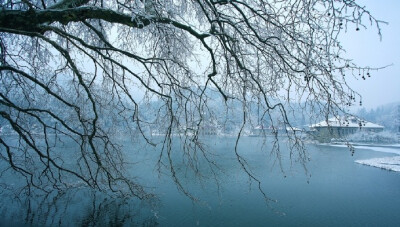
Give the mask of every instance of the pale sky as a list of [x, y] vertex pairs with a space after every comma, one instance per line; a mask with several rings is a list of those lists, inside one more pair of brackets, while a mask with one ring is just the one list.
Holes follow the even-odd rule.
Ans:
[[[342, 44], [347, 50], [347, 57], [353, 59], [355, 63], [361, 66], [382, 67], [382, 66], [391, 65], [387, 68], [371, 72], [372, 77], [365, 80], [361, 80], [352, 79], [348, 81], [351, 87], [360, 93], [363, 97], [363, 106], [366, 108], [373, 108], [390, 103], [400, 102], [400, 0], [356, 0], [360, 5], [365, 6], [375, 18], [388, 22], [388, 25], [381, 24], [382, 40], [380, 40], [376, 26], [369, 26], [367, 30], [361, 28], [361, 31], [355, 31], [355, 27], [349, 27], [348, 32], [341, 37]], [[365, 23], [370, 24], [367, 17]]]

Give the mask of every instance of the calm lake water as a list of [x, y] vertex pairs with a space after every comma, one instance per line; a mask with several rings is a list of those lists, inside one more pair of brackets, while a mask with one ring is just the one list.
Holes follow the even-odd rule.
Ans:
[[[177, 189], [166, 169], [160, 175], [155, 166], [159, 153], [154, 151], [136, 150], [126, 147], [127, 158], [138, 163], [128, 170], [152, 192], [159, 196], [159, 202], [155, 204], [124, 198], [111, 198], [84, 188], [75, 189], [63, 194], [17, 201], [9, 192], [1, 191], [0, 214], [0, 226], [16, 225], [47, 226], [72, 226], [85, 225], [108, 226], [112, 225], [171, 226], [397, 226], [400, 222], [400, 173], [357, 164], [353, 160], [393, 156], [392, 154], [369, 150], [358, 149], [352, 157], [348, 148], [307, 144], [308, 153], [311, 160], [306, 165], [307, 171], [292, 157], [282, 141], [282, 171], [274, 155], [269, 152], [271, 146], [267, 143], [263, 145], [261, 138], [242, 138], [238, 151], [246, 159], [253, 174], [262, 182], [261, 188], [272, 201], [265, 200], [255, 181], [251, 181], [238, 164], [233, 149], [235, 138], [211, 138], [206, 138], [207, 148], [219, 156], [213, 156], [220, 164], [221, 169], [214, 177], [204, 163], [199, 167], [204, 176], [200, 179], [193, 176], [193, 172], [187, 170], [184, 164], [177, 159], [176, 166], [177, 173], [186, 189], [200, 201], [194, 202]], [[180, 157], [180, 150], [177, 146], [173, 151], [173, 155]], [[2, 183], [14, 183], [7, 180], [2, 179]]]

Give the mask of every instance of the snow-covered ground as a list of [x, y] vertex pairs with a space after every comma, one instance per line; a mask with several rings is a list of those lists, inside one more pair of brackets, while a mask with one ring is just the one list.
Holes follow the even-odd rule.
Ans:
[[[376, 158], [361, 160], [355, 160], [355, 162], [361, 164], [393, 171], [400, 172], [400, 144], [384, 145], [377, 145], [357, 144], [353, 144], [354, 149], [367, 149], [376, 151], [380, 152], [396, 154], [397, 156], [386, 157], [380, 158]], [[342, 144], [333, 144], [335, 145], [330, 145], [332, 146], [343, 147], [347, 147], [346, 145]]]
[[359, 145], [355, 145], [353, 146], [357, 149], [367, 149], [380, 152], [387, 153], [391, 153], [395, 154], [400, 155], [400, 145], [392, 145], [394, 146], [389, 145], [377, 146]]
[[376, 158], [364, 160], [355, 160], [356, 163], [362, 164], [370, 166], [384, 169], [393, 171], [400, 172], [400, 156], [396, 156], [392, 157]]

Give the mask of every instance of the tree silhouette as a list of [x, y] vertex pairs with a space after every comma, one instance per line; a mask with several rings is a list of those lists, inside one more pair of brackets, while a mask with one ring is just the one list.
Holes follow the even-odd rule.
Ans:
[[[290, 136], [290, 144], [301, 161], [307, 160], [301, 140], [289, 133], [291, 126], [290, 117], [293, 113], [292, 103], [301, 103], [303, 110], [326, 118], [361, 100], [359, 95], [348, 86], [345, 79], [346, 74], [362, 77], [369, 74], [370, 69], [358, 67], [351, 60], [342, 58], [344, 51], [337, 36], [347, 29], [359, 30], [364, 27], [363, 20], [371, 21], [379, 30], [380, 23], [365, 9], [352, 0], [289, 0], [285, 1], [209, 0], [178, 1], [174, 0], [64, 0], [58, 1], [40, 0], [1, 0], [0, 21], [0, 81], [0, 123], [15, 136], [11, 140], [4, 131], [0, 136], [1, 161], [9, 167], [6, 171], [15, 171], [26, 180], [26, 185], [46, 190], [67, 188], [75, 184], [68, 179], [72, 178], [93, 188], [123, 192], [142, 198], [149, 196], [140, 184], [124, 174], [125, 162], [118, 139], [120, 133], [130, 133], [135, 138], [141, 137], [151, 146], [161, 145], [158, 167], [168, 169], [179, 188], [189, 195], [177, 176], [171, 152], [173, 135], [180, 132], [186, 165], [197, 171], [197, 156], [207, 159], [210, 169], [218, 168], [199, 139], [202, 130], [214, 120], [222, 120], [224, 116], [216, 116], [215, 105], [226, 109], [225, 114], [229, 115], [229, 107], [235, 105], [237, 145], [246, 128], [254, 123], [252, 112], [256, 107], [258, 112], [257, 120], [271, 126], [277, 140], [280, 127]], [[252, 174], [243, 157], [235, 150], [237, 160], [252, 179], [260, 183]], [[153, 139], [148, 131], [155, 131], [164, 137], [160, 142]], [[273, 154], [280, 160], [279, 143], [275, 144]], [[67, 146], [71, 143], [76, 145], [72, 148]]]

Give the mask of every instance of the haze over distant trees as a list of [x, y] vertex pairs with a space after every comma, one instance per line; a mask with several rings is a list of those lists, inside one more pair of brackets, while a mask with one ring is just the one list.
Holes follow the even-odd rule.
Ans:
[[[206, 121], [213, 117], [228, 122], [233, 118], [240, 120], [236, 146], [245, 127], [256, 122], [264, 122], [273, 127], [292, 127], [291, 117], [300, 106], [306, 119], [311, 119], [316, 116], [324, 118], [344, 112], [349, 105], [360, 105], [361, 97], [346, 84], [346, 76], [368, 78], [373, 69], [358, 67], [350, 59], [342, 58], [344, 51], [337, 36], [348, 29], [361, 30], [371, 25], [379, 27], [381, 22], [375, 19], [366, 8], [351, 0], [253, 0], [196, 0], [190, 1], [160, 0], [0, 0], [0, 123], [10, 126], [17, 138], [13, 141], [0, 134], [0, 161], [25, 180], [26, 186], [47, 190], [69, 188], [71, 178], [96, 189], [117, 191], [142, 198], [149, 196], [140, 183], [127, 176], [124, 171], [125, 162], [118, 139], [117, 126], [124, 129], [124, 134], [142, 138], [149, 146], [157, 146], [159, 152], [158, 169], [169, 171], [178, 188], [187, 193], [178, 177], [172, 156], [173, 129], [185, 128], [193, 132], [181, 138], [186, 166], [196, 172], [199, 158], [207, 160], [209, 170], [214, 170], [218, 164], [212, 161], [212, 156], [202, 146], [198, 133]], [[302, 143], [297, 137], [290, 137], [289, 144], [294, 150], [293, 157], [304, 162], [307, 158]], [[154, 140], [145, 133], [146, 128], [160, 127], [163, 140]], [[245, 159], [235, 150], [236, 159], [252, 180], [260, 183], [249, 171]], [[217, 100], [219, 107], [225, 108], [225, 116], [215, 116], [210, 100]], [[66, 143], [73, 143], [76, 148], [60, 153], [57, 149]], [[280, 159], [279, 147], [275, 146], [271, 157]], [[254, 111], [258, 113], [255, 120], [250, 113]], [[219, 96], [210, 95], [208, 90], [214, 91]], [[232, 103], [240, 108], [230, 109]]]
[[392, 132], [400, 132], [399, 130], [400, 122], [400, 103], [391, 103], [393, 104], [389, 104], [370, 109], [362, 108], [357, 111], [356, 114], [366, 120], [377, 123], [381, 125], [385, 126], [385, 129]]

